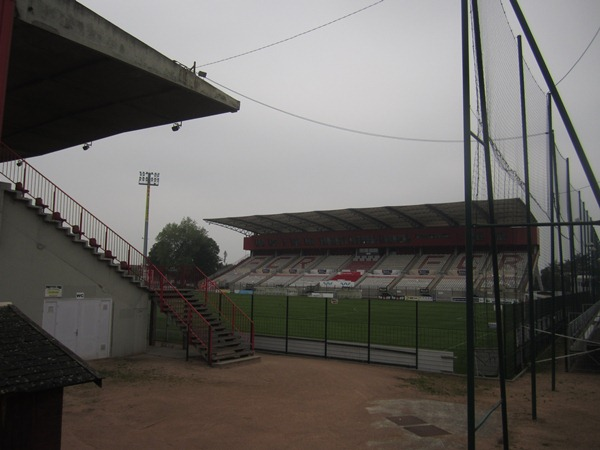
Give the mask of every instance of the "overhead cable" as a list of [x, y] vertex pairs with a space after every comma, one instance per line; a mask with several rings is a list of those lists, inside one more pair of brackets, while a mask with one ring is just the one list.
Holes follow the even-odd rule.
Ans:
[[572, 66], [566, 73], [562, 78], [555, 83], [557, 85], [566, 78], [575, 67], [580, 61], [586, 53], [593, 43], [596, 38], [600, 32], [600, 27], [599, 27], [588, 45], [579, 57]]
[[[296, 114], [268, 104], [248, 96], [207, 77], [205, 77], [206, 80], [241, 97], [265, 107], [289, 116], [319, 125], [343, 131], [367, 136], [404, 141], [428, 143], [462, 143], [463, 139], [443, 139], [423, 138], [389, 135], [344, 127], [338, 125], [332, 124]], [[495, 141], [502, 141], [522, 139], [521, 135], [512, 137], [496, 138]], [[529, 137], [541, 136], [547, 134], [546, 132], [529, 134]], [[479, 140], [474, 138], [475, 141]]]
[[382, 138], [405, 141], [436, 143], [462, 143], [463, 139], [429, 139], [421, 138], [405, 137], [381, 134], [344, 127], [320, 121], [296, 114], [273, 106], [250, 97], [221, 84], [211, 79], [205, 78], [209, 81], [241, 97], [268, 108], [295, 118], [323, 126], [343, 131], [374, 137]]
[[225, 58], [208, 63], [202, 64], [198, 67], [205, 67], [240, 57], [263, 50], [294, 39], [310, 33], [345, 19], [366, 10], [383, 2], [385, 0], [380, 0], [376, 2], [353, 12], [341, 17], [316, 27], [305, 31], [284, 39], [249, 51]]

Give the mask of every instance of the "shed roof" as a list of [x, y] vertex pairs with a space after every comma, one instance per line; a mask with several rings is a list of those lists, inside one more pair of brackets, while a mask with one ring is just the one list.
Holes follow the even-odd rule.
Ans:
[[[359, 230], [365, 230], [465, 226], [465, 202], [454, 202], [452, 203], [428, 204], [405, 206], [389, 206], [365, 208], [354, 208], [334, 210], [247, 216], [210, 219], [204, 219], [208, 223], [223, 226], [247, 235], [255, 235], [275, 233], [294, 233]], [[525, 224], [527, 215], [524, 203], [519, 199], [506, 199], [494, 201], [494, 210], [497, 224]], [[489, 207], [487, 201], [475, 201], [473, 205], [474, 223], [489, 224]]]
[[100, 386], [102, 378], [95, 370], [90, 367], [80, 358], [42, 329], [12, 304], [3, 302], [0, 306], [0, 395], [11, 393], [16, 393], [40, 391], [86, 383], [93, 382]]

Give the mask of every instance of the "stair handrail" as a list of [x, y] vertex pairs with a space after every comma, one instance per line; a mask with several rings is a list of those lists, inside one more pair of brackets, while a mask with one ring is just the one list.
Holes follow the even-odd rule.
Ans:
[[[198, 283], [198, 291], [203, 295], [205, 304], [210, 303], [212, 307], [219, 315], [222, 321], [226, 321], [233, 331], [242, 337], [251, 347], [253, 352], [255, 348], [255, 327], [254, 322], [224, 291], [219, 288], [217, 284], [198, 267], [194, 267], [205, 279]], [[218, 304], [210, 299], [208, 295], [209, 291], [218, 292], [220, 300], [226, 299], [224, 304], [221, 300]]]
[[[161, 311], [168, 310], [181, 324], [186, 326], [188, 343], [195, 339], [198, 344], [206, 349], [206, 358], [209, 365], [212, 365], [213, 359], [214, 328], [206, 319], [172, 283], [167, 278], [156, 266], [152, 265], [150, 270], [158, 275], [152, 278], [156, 281], [150, 287], [159, 297], [159, 307]], [[166, 290], [175, 293], [177, 297], [175, 299], [165, 297]]]
[[48, 210], [52, 220], [68, 226], [73, 234], [110, 260], [117, 262], [121, 269], [145, 284], [151, 284], [149, 267], [151, 263], [147, 257], [126, 240], [115, 232], [79, 203], [61, 189], [4, 143], [0, 143], [0, 174], [14, 185], [14, 189], [19, 192], [26, 198], [30, 198], [34, 204], [44, 211]]

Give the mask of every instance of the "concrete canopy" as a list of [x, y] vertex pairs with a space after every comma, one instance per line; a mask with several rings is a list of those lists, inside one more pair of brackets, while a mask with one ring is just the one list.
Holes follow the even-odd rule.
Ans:
[[37, 156], [121, 133], [239, 110], [239, 102], [206, 82], [191, 70], [166, 57], [73, 0], [16, 0], [16, 7], [10, 58], [2, 140], [23, 157]]

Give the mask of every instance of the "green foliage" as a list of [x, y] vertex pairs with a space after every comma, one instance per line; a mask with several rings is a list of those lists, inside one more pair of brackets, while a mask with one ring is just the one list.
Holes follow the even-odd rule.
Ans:
[[153, 263], [160, 267], [173, 268], [196, 266], [206, 273], [211, 274], [218, 270], [221, 264], [219, 257], [220, 249], [216, 242], [208, 236], [207, 231], [190, 218], [186, 216], [179, 224], [173, 223], [167, 224], [158, 234], [155, 243], [149, 252], [149, 256]]

